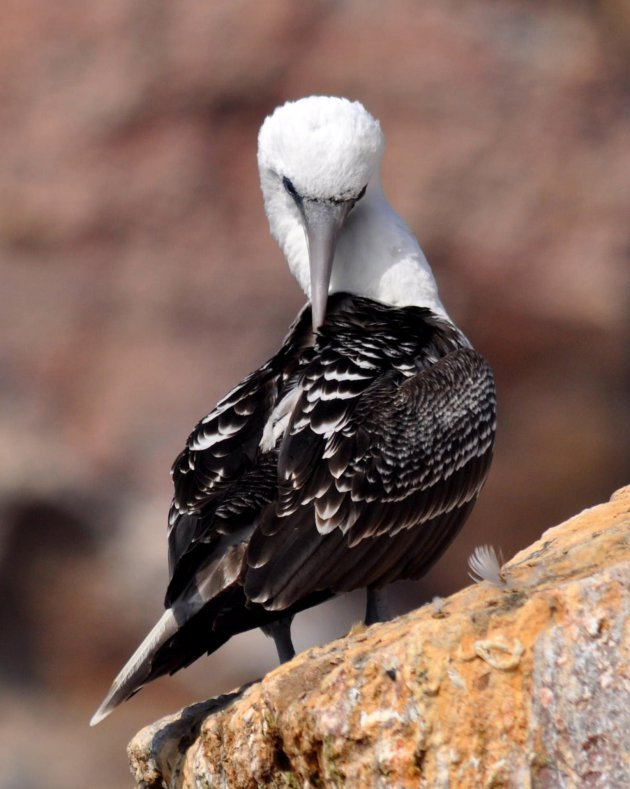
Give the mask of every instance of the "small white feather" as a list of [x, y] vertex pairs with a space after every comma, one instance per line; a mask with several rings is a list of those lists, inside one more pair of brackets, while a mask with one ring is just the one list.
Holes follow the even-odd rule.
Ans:
[[507, 588], [509, 585], [501, 568], [501, 562], [493, 546], [487, 545], [482, 545], [476, 547], [468, 559], [468, 563], [470, 570], [469, 575], [475, 583], [486, 581], [498, 588]]

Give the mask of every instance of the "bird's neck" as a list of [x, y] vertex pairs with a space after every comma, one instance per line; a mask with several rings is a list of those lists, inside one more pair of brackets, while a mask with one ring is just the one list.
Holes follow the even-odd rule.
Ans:
[[[393, 210], [383, 195], [380, 184], [371, 182], [365, 197], [357, 204], [341, 231], [337, 245], [330, 286], [330, 293], [343, 291], [370, 298], [391, 306], [414, 306], [427, 307], [437, 314], [449, 319], [440, 300], [432, 271], [417, 241], [406, 224]], [[294, 219], [281, 227], [272, 228], [287, 258], [291, 271], [306, 294], [310, 298], [310, 278], [307, 243], [301, 224]]]

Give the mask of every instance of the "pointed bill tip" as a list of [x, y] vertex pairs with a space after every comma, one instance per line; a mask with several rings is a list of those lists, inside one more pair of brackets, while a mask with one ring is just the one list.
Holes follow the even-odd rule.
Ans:
[[121, 684], [118, 676], [102, 701], [100, 705], [91, 718], [89, 722], [90, 727], [94, 727], [110, 715], [113, 711], [129, 694], [121, 697]]
[[113, 708], [106, 704], [102, 704], [92, 716], [89, 722], [90, 727], [94, 727], [103, 720], [111, 713]]

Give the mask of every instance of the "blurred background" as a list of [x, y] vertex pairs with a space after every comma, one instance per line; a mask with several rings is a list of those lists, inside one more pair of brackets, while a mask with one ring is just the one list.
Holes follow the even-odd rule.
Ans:
[[[273, 645], [259, 633], [241, 635], [212, 657], [147, 688], [95, 730], [86, 725], [114, 676], [159, 614], [166, 580], [165, 520], [171, 494], [169, 467], [193, 426], [234, 383], [274, 352], [303, 299], [268, 231], [256, 174], [256, 135], [264, 116], [281, 102], [315, 92], [360, 99], [381, 121], [387, 141], [383, 178], [388, 198], [416, 232], [435, 271], [447, 309], [496, 370], [500, 418], [495, 463], [476, 510], [456, 544], [423, 582], [397, 585], [395, 607], [401, 612], [467, 584], [466, 558], [476, 544], [491, 542], [508, 558], [550, 526], [601, 500], [630, 479], [629, 404], [630, 160], [630, 8], [624, 0], [557, 2], [312, 2], [227, 0], [171, 2], [3, 0], [0, 33], [0, 760], [0, 789], [130, 787], [124, 745], [141, 726], [180, 707], [260, 676], [276, 663]], [[352, 596], [298, 616], [296, 632], [299, 649], [341, 635], [362, 615], [362, 599]]]

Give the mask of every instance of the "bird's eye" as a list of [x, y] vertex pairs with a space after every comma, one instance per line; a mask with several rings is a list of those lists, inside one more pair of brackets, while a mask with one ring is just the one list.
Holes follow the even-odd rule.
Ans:
[[355, 202], [357, 202], [365, 195], [367, 187], [367, 183], [362, 189], [355, 199]]
[[285, 176], [284, 176], [282, 180], [285, 189], [293, 198], [297, 200], [299, 199], [299, 195], [293, 184], [291, 180]]

